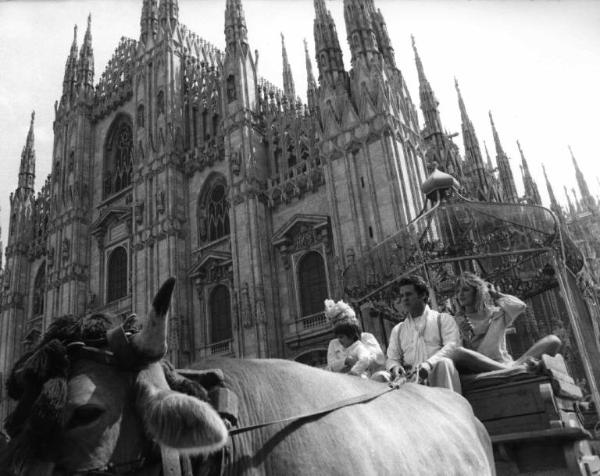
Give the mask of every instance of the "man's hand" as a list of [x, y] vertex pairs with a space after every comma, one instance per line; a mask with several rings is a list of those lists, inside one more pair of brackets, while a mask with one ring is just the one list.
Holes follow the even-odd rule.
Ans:
[[389, 370], [391, 374], [392, 381], [398, 379], [396, 378], [402, 377], [406, 375], [406, 372], [404, 368], [400, 365], [396, 365], [392, 367]]
[[357, 360], [357, 359], [351, 356], [347, 356], [344, 363], [347, 367], [351, 368], [356, 364]]
[[419, 369], [418, 372], [419, 378], [424, 380], [428, 378], [428, 376], [431, 371], [433, 367], [432, 366], [429, 362], [423, 362], [423, 363], [419, 365]]

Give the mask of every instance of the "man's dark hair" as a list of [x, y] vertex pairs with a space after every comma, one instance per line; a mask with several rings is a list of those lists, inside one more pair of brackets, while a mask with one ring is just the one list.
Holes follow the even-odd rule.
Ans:
[[355, 324], [345, 323], [338, 325], [334, 327], [333, 331], [335, 336], [343, 335], [349, 338], [354, 342], [360, 339], [361, 335], [361, 330], [359, 326]]
[[421, 276], [417, 275], [410, 275], [401, 278], [398, 283], [399, 287], [410, 285], [414, 286], [415, 289], [418, 295], [423, 296], [424, 301], [427, 302], [429, 297], [429, 288], [425, 280]]

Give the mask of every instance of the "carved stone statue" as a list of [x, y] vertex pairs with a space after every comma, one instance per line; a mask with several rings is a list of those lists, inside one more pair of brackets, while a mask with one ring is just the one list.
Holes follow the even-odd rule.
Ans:
[[198, 231], [199, 237], [201, 241], [206, 241], [208, 232], [208, 228], [207, 219], [204, 210], [203, 210], [199, 213], [198, 218]]
[[143, 223], [144, 203], [143, 201], [137, 201], [135, 205], [135, 220], [138, 225], [142, 224]]
[[163, 190], [159, 190], [156, 194], [156, 207], [157, 211], [161, 214], [165, 212], [165, 194]]
[[67, 261], [69, 259], [70, 249], [70, 242], [66, 237], [62, 242], [61, 248], [62, 258], [63, 261]]
[[241, 168], [241, 155], [239, 151], [234, 151], [231, 155], [231, 161], [232, 173], [235, 175], [239, 175]]

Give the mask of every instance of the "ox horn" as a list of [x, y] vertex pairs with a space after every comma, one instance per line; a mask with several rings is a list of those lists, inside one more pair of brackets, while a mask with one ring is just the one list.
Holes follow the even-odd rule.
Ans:
[[168, 311], [176, 279], [172, 277], [164, 282], [155, 297], [152, 304], [152, 308], [141, 331], [132, 337], [132, 344], [136, 351], [149, 358], [157, 360], [163, 357], [167, 350], [167, 341]]

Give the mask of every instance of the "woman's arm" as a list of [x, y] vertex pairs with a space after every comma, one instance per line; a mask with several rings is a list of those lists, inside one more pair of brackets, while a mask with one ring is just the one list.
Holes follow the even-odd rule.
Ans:
[[346, 353], [341, 351], [342, 347], [338, 340], [339, 339], [334, 339], [329, 342], [327, 357], [327, 369], [334, 372], [342, 372], [346, 366], [345, 363]]
[[498, 307], [502, 309], [504, 316], [506, 326], [510, 326], [518, 316], [524, 312], [527, 306], [523, 301], [516, 297], [508, 294], [504, 294], [490, 289], [490, 295]]

